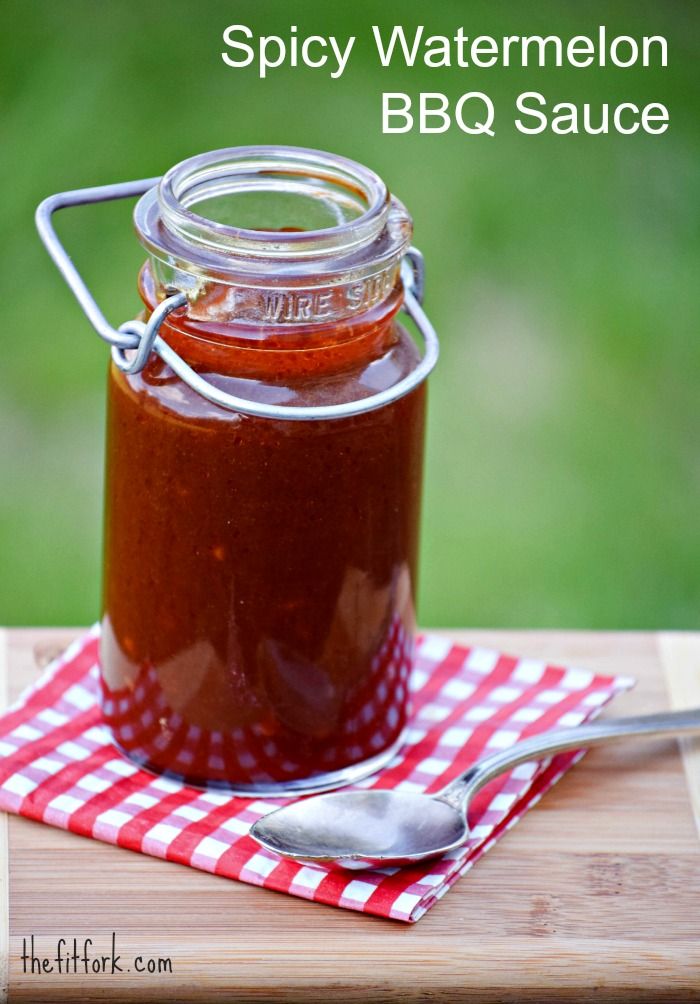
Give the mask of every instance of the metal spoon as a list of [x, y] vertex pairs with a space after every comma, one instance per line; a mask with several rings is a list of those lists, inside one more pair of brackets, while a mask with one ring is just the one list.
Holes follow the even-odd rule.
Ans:
[[625, 738], [700, 733], [700, 709], [607, 720], [568, 729], [553, 731], [527, 739], [479, 761], [440, 791], [431, 795], [382, 789], [352, 790], [316, 796], [281, 807], [255, 822], [250, 833], [263, 847], [296, 861], [355, 869], [405, 865], [441, 855], [465, 843], [469, 835], [467, 813], [472, 796], [490, 780], [522, 763]]

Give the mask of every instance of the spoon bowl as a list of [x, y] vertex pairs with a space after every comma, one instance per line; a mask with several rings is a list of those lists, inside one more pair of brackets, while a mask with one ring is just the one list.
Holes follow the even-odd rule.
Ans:
[[568, 729], [556, 730], [524, 740], [479, 761], [440, 791], [430, 795], [393, 789], [349, 790], [316, 796], [288, 804], [261, 818], [251, 828], [251, 836], [267, 849], [295, 861], [350, 869], [373, 868], [405, 865], [442, 855], [464, 844], [468, 838], [467, 812], [472, 796], [490, 780], [521, 763], [540, 760], [565, 751], [581, 749], [625, 738], [700, 734], [700, 709], [620, 719], [605, 720]]
[[459, 846], [468, 838], [465, 814], [446, 801], [423, 794], [396, 790], [371, 789], [338, 792], [293, 803], [269, 814], [254, 824], [251, 834], [262, 846], [283, 856], [298, 861], [355, 869], [412, 863]]

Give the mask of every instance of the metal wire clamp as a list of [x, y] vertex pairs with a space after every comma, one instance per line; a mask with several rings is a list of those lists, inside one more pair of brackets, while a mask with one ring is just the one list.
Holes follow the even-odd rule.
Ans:
[[[53, 195], [42, 201], [36, 210], [36, 226], [45, 247], [98, 335], [111, 346], [114, 363], [123, 372], [133, 374], [142, 371], [152, 351], [156, 353], [176, 375], [207, 400], [226, 409], [257, 417], [302, 421], [343, 418], [376, 410], [404, 396], [421, 383], [433, 369], [438, 359], [439, 345], [436, 332], [421, 306], [424, 286], [424, 256], [415, 248], [409, 248], [402, 262], [401, 275], [404, 291], [403, 310], [413, 321], [424, 342], [424, 354], [413, 371], [390, 388], [356, 401], [320, 406], [287, 406], [251, 401], [224, 392], [200, 376], [159, 334], [160, 328], [169, 314], [187, 305], [188, 299], [184, 292], [177, 292], [163, 300], [153, 312], [146, 323], [136, 320], [127, 321], [116, 330], [108, 322], [57, 235], [53, 225], [53, 214], [60, 209], [139, 196], [158, 184], [160, 177], [143, 180], [75, 190]], [[131, 356], [126, 354], [130, 350], [136, 350]]]

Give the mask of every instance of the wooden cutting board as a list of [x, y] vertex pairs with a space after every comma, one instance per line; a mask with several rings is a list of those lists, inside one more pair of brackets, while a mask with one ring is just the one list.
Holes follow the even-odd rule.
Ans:
[[[327, 907], [226, 880], [80, 837], [12, 816], [0, 830], [0, 934], [12, 1001], [345, 1001], [700, 1000], [700, 844], [691, 799], [694, 791], [700, 816], [700, 756], [697, 743], [684, 745], [685, 766], [675, 741], [623, 745], [592, 751], [416, 925], [409, 926]], [[617, 699], [607, 715], [649, 712], [682, 703], [700, 705], [700, 636], [610, 633], [453, 631], [463, 641], [639, 678], [637, 689]], [[35, 955], [54, 955], [58, 939], [88, 938], [108, 956], [114, 931], [121, 963], [169, 957], [173, 972], [38, 976], [23, 972], [23, 939], [35, 938]], [[38, 675], [40, 664], [63, 647], [77, 632], [51, 629], [6, 632], [5, 678], [10, 699]]]

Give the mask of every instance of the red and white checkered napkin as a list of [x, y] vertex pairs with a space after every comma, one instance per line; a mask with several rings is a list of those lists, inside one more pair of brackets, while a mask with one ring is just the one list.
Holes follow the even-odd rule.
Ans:
[[[291, 863], [261, 849], [247, 833], [253, 822], [284, 800], [237, 798], [218, 791], [204, 792], [169, 778], [157, 778], [127, 761], [112, 744], [98, 707], [98, 628], [94, 628], [49, 668], [0, 719], [0, 808], [87, 836], [214, 873], [324, 903], [409, 922], [417, 921], [478, 858], [540, 798], [582, 753], [565, 753], [540, 764], [525, 764], [488, 784], [478, 795], [470, 813], [471, 839], [467, 845], [439, 860], [408, 868], [342, 872]], [[551, 666], [532, 659], [518, 659], [480, 648], [465, 648], [433, 635], [419, 639], [412, 682], [414, 712], [404, 748], [389, 766], [360, 786], [435, 791], [484, 754], [506, 747], [524, 737], [558, 726], [574, 726], [595, 715], [615, 694], [634, 684], [630, 678], [597, 676], [587, 671]]]

